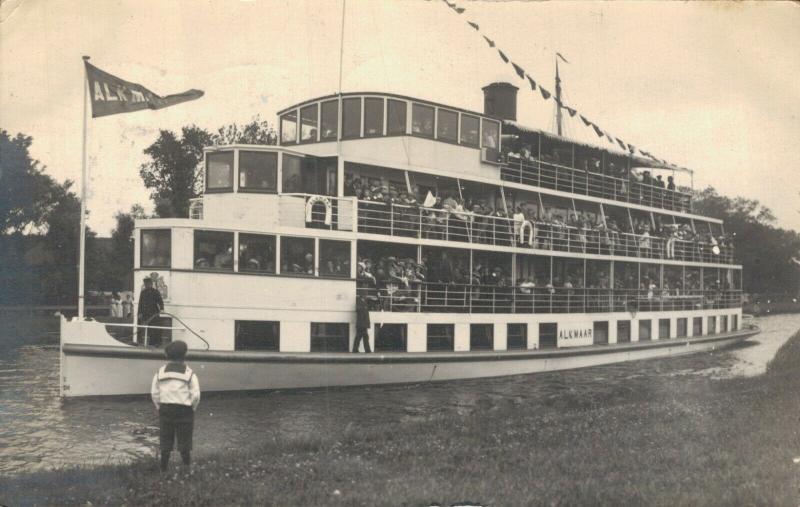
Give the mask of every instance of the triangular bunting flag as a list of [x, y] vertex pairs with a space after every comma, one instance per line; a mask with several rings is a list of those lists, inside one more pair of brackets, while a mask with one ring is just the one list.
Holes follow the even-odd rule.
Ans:
[[598, 137], [603, 137], [604, 135], [603, 131], [596, 125], [595, 124], [591, 124], [591, 125], [595, 131]]
[[468, 20], [468, 24], [476, 30], [479, 31], [479, 25], [473, 22], [469, 21]]
[[527, 76], [527, 78], [530, 84], [532, 90], [536, 90], [537, 86], [535, 81], [529, 76]]
[[512, 62], [512, 65], [517, 74], [521, 79], [525, 79], [525, 73], [524, 69], [523, 69], [516, 64]]
[[495, 47], [495, 42], [484, 35], [483, 37], [491, 48]]
[[549, 99], [551, 95], [551, 93], [544, 88], [540, 86], [539, 89], [542, 96], [545, 100]]
[[465, 13], [465, 8], [461, 7], [458, 7], [454, 10], [459, 14], [463, 14], [464, 11]]
[[566, 108], [572, 118], [573, 117], [575, 116], [577, 112], [576, 110], [572, 108], [567, 106]]
[[628, 148], [628, 149], [632, 154], [635, 153], [636, 147], [631, 144], [627, 144]]
[[509, 61], [509, 58], [501, 51], [503, 50], [498, 49], [498, 52], [502, 60], [506, 63], [510, 62]]
[[623, 141], [618, 138], [616, 138], [617, 143], [618, 143], [623, 150], [625, 150], [627, 149], [626, 145]]
[[585, 116], [579, 114], [580, 118], [585, 125], [588, 126], [592, 125], [592, 122], [588, 120]]

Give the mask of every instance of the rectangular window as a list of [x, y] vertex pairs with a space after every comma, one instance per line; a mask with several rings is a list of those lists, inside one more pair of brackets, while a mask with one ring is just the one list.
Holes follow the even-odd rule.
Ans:
[[493, 350], [493, 324], [470, 324], [470, 351], [483, 350]]
[[281, 116], [280, 126], [281, 138], [281, 144], [294, 144], [297, 140], [297, 114], [295, 110], [288, 112]]
[[666, 339], [670, 338], [670, 331], [671, 324], [670, 319], [659, 319], [659, 334], [658, 339]]
[[267, 273], [275, 273], [275, 262], [276, 254], [275, 250], [276, 240], [275, 236], [269, 235], [249, 234], [239, 233], [239, 271], [244, 272]]
[[302, 193], [303, 183], [301, 175], [302, 161], [302, 157], [287, 154], [283, 153], [282, 158], [283, 162], [282, 167], [282, 193]]
[[311, 323], [310, 338], [311, 352], [348, 352], [349, 348], [349, 323]]
[[521, 323], [511, 323], [507, 325], [507, 350], [527, 349], [527, 324]]
[[299, 276], [314, 276], [315, 272], [314, 267], [314, 239], [310, 238], [305, 238], [281, 236], [281, 274]]
[[617, 343], [629, 343], [631, 340], [631, 320], [618, 320], [617, 323]]
[[233, 271], [233, 250], [234, 236], [233, 232], [194, 230], [194, 267], [198, 269], [221, 270]]
[[639, 320], [639, 341], [648, 341], [652, 339], [651, 332], [651, 320]]
[[407, 351], [407, 324], [385, 324], [381, 325], [377, 324], [374, 326], [375, 346], [375, 352], [403, 352]]
[[478, 117], [462, 114], [461, 117], [461, 121], [460, 140], [461, 144], [474, 147], [479, 147], [479, 135], [480, 121]]
[[319, 245], [319, 275], [324, 276], [350, 278], [350, 242], [344, 241], [320, 240]]
[[427, 324], [427, 351], [454, 351], [454, 324]]
[[539, 323], [539, 348], [543, 349], [552, 348], [557, 348], [557, 323]]
[[338, 133], [338, 101], [328, 101], [321, 104], [321, 140], [336, 140]]
[[231, 190], [233, 187], [233, 176], [234, 152], [218, 152], [216, 153], [208, 153], [206, 156], [207, 165], [206, 176], [206, 188], [211, 191], [216, 190]]
[[732, 331], [736, 331], [739, 330], [738, 321], [738, 315], [735, 314], [731, 316], [732, 320]]
[[343, 100], [343, 113], [342, 138], [358, 138], [361, 134], [361, 98], [348, 98]]
[[482, 147], [496, 150], [500, 150], [500, 127], [498, 122], [482, 118]]
[[277, 191], [277, 166], [278, 164], [277, 153], [271, 152], [239, 151], [239, 191], [244, 192], [260, 192], [273, 193]]
[[432, 138], [434, 137], [434, 109], [435, 108], [414, 103], [412, 107], [412, 134]]
[[710, 335], [716, 334], [717, 330], [716, 329], [716, 317], [710, 315], [707, 319], [707, 325], [708, 327], [707, 334]]
[[678, 338], [687, 337], [688, 329], [688, 318], [677, 318], [677, 332], [676, 334]]
[[300, 137], [301, 142], [314, 142], [317, 140], [318, 118], [318, 104], [313, 104], [308, 106], [303, 107], [300, 111], [301, 133], [300, 131], [301, 139]]
[[603, 345], [608, 344], [608, 339], [609, 325], [608, 321], [597, 321], [593, 323], [593, 344], [598, 345]]
[[702, 334], [702, 317], [697, 317], [693, 318], [693, 336], [701, 336]]
[[280, 324], [276, 321], [241, 321], [237, 320], [235, 323], [235, 350], [253, 350], [276, 351], [280, 351]]
[[364, 117], [364, 133], [365, 137], [383, 136], [383, 124], [384, 102], [382, 98], [364, 98], [364, 105], [365, 112]]
[[388, 99], [387, 110], [387, 135], [401, 135], [406, 133], [406, 123], [407, 105], [405, 101], [403, 101]]
[[725, 315], [720, 317], [720, 333], [724, 333], [728, 331], [728, 317]]
[[157, 268], [169, 268], [171, 265], [171, 229], [157, 229], [153, 230], [141, 230], [140, 263], [140, 267]]
[[437, 138], [444, 141], [457, 142], [458, 140], [458, 113], [443, 109], [438, 109], [437, 130]]

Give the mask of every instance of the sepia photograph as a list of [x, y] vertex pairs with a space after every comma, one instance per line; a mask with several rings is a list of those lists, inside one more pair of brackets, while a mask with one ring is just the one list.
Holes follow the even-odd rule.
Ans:
[[237, 0], [0, 0], [0, 506], [310, 506], [799, 505], [800, 501], [800, 156], [800, 3], [787, 1]]

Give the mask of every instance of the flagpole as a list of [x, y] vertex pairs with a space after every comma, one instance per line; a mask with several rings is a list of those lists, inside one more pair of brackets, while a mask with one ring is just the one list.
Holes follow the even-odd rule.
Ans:
[[[88, 96], [86, 68], [84, 64], [84, 77], [82, 78], [83, 98], [83, 118], [82, 141], [82, 159], [80, 223], [79, 253], [78, 298], [78, 315], [79, 319], [85, 318], [85, 271], [86, 225], [87, 173], [87, 122]], [[90, 56], [83, 56], [84, 63], [89, 60]]]

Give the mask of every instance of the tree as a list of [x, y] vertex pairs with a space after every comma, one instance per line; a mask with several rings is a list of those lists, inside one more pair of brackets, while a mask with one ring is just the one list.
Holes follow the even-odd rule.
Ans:
[[134, 259], [134, 244], [132, 236], [136, 219], [147, 218], [142, 205], [134, 204], [127, 213], [119, 211], [115, 214], [116, 226], [111, 235], [111, 254], [109, 275], [115, 289], [128, 290], [133, 288], [132, 274]]
[[260, 116], [256, 115], [250, 123], [240, 126], [235, 123], [219, 128], [215, 136], [215, 141], [221, 145], [240, 144], [263, 145], [276, 145], [278, 140], [276, 130], [265, 120], [261, 120]]

